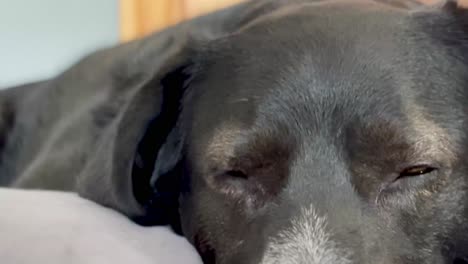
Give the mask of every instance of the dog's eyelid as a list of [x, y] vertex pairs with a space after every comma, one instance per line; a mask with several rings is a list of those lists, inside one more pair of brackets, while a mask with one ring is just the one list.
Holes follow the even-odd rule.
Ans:
[[430, 173], [439, 169], [435, 166], [424, 163], [420, 163], [422, 164], [411, 165], [406, 167], [401, 170], [397, 179], [405, 177], [411, 177], [418, 176]]

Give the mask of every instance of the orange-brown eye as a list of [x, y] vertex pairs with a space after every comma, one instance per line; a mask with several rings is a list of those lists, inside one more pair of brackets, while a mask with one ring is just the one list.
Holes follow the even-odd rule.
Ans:
[[403, 177], [409, 177], [421, 175], [429, 173], [435, 170], [436, 170], [436, 168], [426, 165], [416, 165], [418, 166], [414, 166], [406, 168], [400, 173], [400, 178]]

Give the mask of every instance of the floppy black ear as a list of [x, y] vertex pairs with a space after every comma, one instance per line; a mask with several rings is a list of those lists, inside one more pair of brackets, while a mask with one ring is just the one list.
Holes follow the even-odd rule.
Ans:
[[181, 163], [183, 159], [183, 148], [185, 135], [181, 127], [180, 113], [183, 107], [184, 97], [189, 80], [192, 74], [191, 64], [186, 63], [167, 73], [157, 83], [162, 89], [162, 101], [159, 113], [148, 122], [143, 136], [139, 141], [132, 169], [133, 191], [138, 202], [144, 206], [146, 212], [144, 216], [134, 219], [143, 225], [160, 224], [171, 224], [178, 232], [180, 227], [178, 211], [178, 200], [182, 185], [182, 173]]
[[[125, 88], [123, 103], [118, 106], [119, 113], [110, 126], [106, 128], [101, 144], [77, 182], [77, 191], [83, 196], [118, 210], [137, 221], [147, 224], [167, 224], [177, 222], [177, 202], [180, 182], [178, 177], [169, 174], [175, 169], [182, 156], [182, 150], [183, 136], [177, 128], [179, 113], [182, 107], [181, 101], [185, 91], [187, 81], [190, 76], [191, 50], [183, 48], [164, 62], [157, 72], [148, 80], [138, 82]], [[97, 113], [101, 112], [98, 108]]]

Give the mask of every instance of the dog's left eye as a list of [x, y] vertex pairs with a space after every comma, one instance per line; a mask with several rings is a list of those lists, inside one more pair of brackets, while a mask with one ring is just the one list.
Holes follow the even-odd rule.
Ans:
[[406, 168], [400, 172], [398, 179], [399, 178], [410, 177], [422, 175], [430, 173], [436, 170], [437, 168], [427, 165], [415, 165], [417, 166], [413, 166]]
[[[437, 178], [435, 173], [439, 168], [429, 165], [422, 164], [424, 165], [416, 165], [407, 167], [401, 170], [397, 176], [383, 188], [381, 192], [378, 197], [378, 200], [390, 202], [392, 199], [382, 199], [382, 197], [392, 197], [388, 195], [404, 192], [408, 190], [414, 190], [414, 188], [425, 188], [425, 186]], [[400, 199], [395, 200], [399, 203], [403, 200]]]

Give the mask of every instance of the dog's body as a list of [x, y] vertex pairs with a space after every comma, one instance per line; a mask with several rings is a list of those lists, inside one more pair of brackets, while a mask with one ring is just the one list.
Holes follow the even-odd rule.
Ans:
[[468, 15], [454, 3], [410, 11], [405, 0], [394, 4], [359, 1], [270, 0], [250, 2], [176, 26], [146, 39], [95, 53], [55, 79], [3, 91], [0, 98], [0, 184], [17, 187], [73, 190], [88, 198], [118, 210], [136, 220], [153, 224], [172, 223], [197, 247], [206, 263], [402, 263], [452, 263], [468, 256], [468, 169], [466, 163], [468, 148]]

